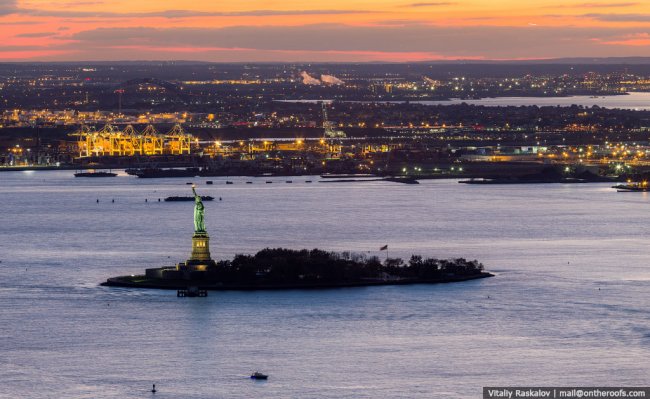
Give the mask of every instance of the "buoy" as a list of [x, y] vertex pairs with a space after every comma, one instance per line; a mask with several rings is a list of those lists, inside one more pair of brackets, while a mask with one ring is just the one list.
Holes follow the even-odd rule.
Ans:
[[153, 387], [151, 391], [152, 393], [156, 393], [157, 392], [155, 384], [153, 384]]

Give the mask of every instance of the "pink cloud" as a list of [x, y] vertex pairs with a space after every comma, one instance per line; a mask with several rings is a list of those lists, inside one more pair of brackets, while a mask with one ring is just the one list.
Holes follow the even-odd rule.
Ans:
[[609, 45], [632, 46], [650, 46], [650, 34], [646, 33], [638, 33], [636, 34], [626, 35], [618, 39], [611, 40], [593, 39], [602, 44]]
[[[186, 47], [174, 46], [170, 47], [139, 45], [122, 45], [120, 46], [110, 46], [111, 49], [126, 50], [135, 50], [144, 52], [179, 53], [189, 54], [194, 53], [225, 52], [245, 53], [246, 52], [261, 52], [278, 56], [285, 55], [292, 56], [302, 59], [310, 59], [326, 57], [349, 56], [356, 57], [362, 61], [412, 62], [434, 60], [455, 60], [459, 57], [451, 57], [429, 52], [412, 52], [370, 51], [336, 50], [317, 50], [313, 51], [303, 50], [262, 50], [251, 48], [198, 47]], [[486, 58], [482, 56], [467, 56], [462, 58], [468, 60], [479, 60]]]

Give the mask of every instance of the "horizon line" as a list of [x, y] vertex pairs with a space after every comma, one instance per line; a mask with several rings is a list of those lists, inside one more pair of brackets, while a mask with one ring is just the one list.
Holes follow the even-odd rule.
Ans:
[[444, 64], [457, 63], [472, 63], [476, 64], [485, 63], [529, 63], [542, 62], [546, 63], [555, 61], [570, 62], [591, 61], [591, 63], [597, 63], [600, 61], [615, 61], [619, 60], [640, 61], [644, 60], [650, 63], [650, 56], [622, 56], [618, 57], [614, 56], [609, 57], [605, 56], [595, 56], [593, 57], [563, 57], [541, 58], [483, 59], [468, 58], [446, 59], [437, 59], [414, 61], [383, 61], [379, 60], [367, 61], [293, 61], [289, 62], [285, 61], [209, 61], [185, 59], [169, 59], [165, 60], [155, 59], [142, 59], [132, 60], [128, 59], [114, 60], [72, 60], [68, 61], [54, 60], [0, 60], [0, 64], [63, 64], [86, 63], [177, 63], [200, 64], [294, 64], [298, 65], [305, 64], [340, 64], [344, 65], [357, 64], [415, 64], [438, 63]]

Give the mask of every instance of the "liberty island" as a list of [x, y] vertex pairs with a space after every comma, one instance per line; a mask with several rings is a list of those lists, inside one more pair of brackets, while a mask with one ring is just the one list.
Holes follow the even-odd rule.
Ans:
[[281, 248], [266, 248], [253, 255], [236, 255], [233, 260], [217, 261], [212, 259], [210, 251], [210, 239], [205, 226], [205, 207], [193, 184], [194, 205], [192, 246], [190, 258], [173, 266], [146, 269], [144, 275], [121, 276], [110, 278], [100, 285], [136, 288], [222, 290], [243, 290], [344, 287], [458, 282], [494, 276], [484, 270], [484, 266], [476, 260], [470, 261], [463, 258], [441, 260], [413, 255], [408, 262], [398, 259], [386, 258], [383, 263], [376, 257], [355, 254], [330, 252], [318, 249], [306, 250], [297, 250]]

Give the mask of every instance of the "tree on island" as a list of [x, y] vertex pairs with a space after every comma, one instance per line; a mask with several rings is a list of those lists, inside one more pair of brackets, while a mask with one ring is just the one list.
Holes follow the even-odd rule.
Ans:
[[352, 283], [371, 280], [401, 279], [438, 280], [452, 276], [460, 277], [481, 274], [484, 266], [477, 261], [468, 261], [463, 258], [444, 260], [412, 256], [408, 263], [399, 258], [388, 258], [382, 263], [376, 256], [368, 257], [362, 254], [339, 253], [324, 251], [319, 249], [307, 250], [296, 250], [280, 248], [266, 248], [253, 255], [237, 255], [232, 259], [218, 262], [213, 272], [216, 279], [225, 283], [243, 283], [258, 282], [268, 284], [341, 283]]

